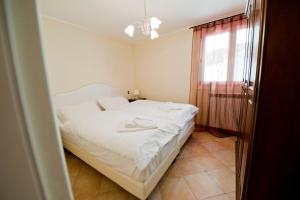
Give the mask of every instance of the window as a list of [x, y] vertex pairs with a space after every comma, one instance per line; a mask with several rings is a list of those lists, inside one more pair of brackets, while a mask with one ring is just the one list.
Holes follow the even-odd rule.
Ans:
[[[245, 50], [246, 38], [246, 29], [241, 29], [236, 31], [236, 37], [231, 37], [236, 39], [232, 43], [233, 47], [235, 45], [234, 55], [230, 55], [230, 38], [231, 36], [229, 32], [225, 32], [205, 37], [204, 58], [204, 67], [203, 76], [204, 82], [216, 82], [237, 81], [241, 81], [243, 77], [243, 71]], [[233, 66], [229, 66], [229, 59], [233, 59], [234, 57]]]
[[227, 79], [227, 65], [228, 61], [229, 39], [229, 32], [225, 32], [227, 33], [218, 34], [206, 37], [205, 40], [205, 44], [204, 69], [204, 81], [206, 82], [217, 81], [226, 81]]
[[234, 67], [234, 73], [233, 80], [236, 81], [242, 81], [243, 77], [243, 70], [245, 53], [246, 37], [246, 29], [241, 29], [237, 31], [236, 38], [235, 58]]

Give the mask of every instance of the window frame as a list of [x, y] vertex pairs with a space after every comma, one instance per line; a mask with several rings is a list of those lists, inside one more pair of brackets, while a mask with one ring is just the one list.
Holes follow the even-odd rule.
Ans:
[[[235, 82], [237, 83], [242, 82], [242, 78], [244, 77], [241, 77], [241, 80], [234, 80], [235, 59], [236, 52], [237, 36], [237, 32], [240, 30], [247, 29], [244, 27], [240, 27], [232, 26], [230, 31], [229, 29], [216, 33], [207, 35], [203, 38], [203, 42], [202, 60], [201, 58], [202, 65], [203, 70], [201, 70], [201, 80], [205, 83], [209, 84], [210, 83], [218, 83], [220, 84], [228, 82]], [[228, 32], [229, 36], [228, 53], [227, 66], [227, 70], [226, 81], [205, 81], [205, 58], [206, 38], [212, 36], [213, 36], [225, 33]]]

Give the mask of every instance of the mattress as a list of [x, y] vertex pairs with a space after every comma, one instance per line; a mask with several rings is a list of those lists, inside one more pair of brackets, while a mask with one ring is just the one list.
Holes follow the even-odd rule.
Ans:
[[138, 169], [134, 161], [125, 157], [119, 155], [107, 149], [97, 145], [92, 144], [82, 139], [75, 135], [62, 132], [62, 138], [64, 143], [66, 143], [77, 146], [83, 151], [93, 156], [97, 160], [109, 166], [113, 169], [133, 178], [135, 180], [140, 182], [144, 182], [151, 175], [164, 159], [165, 159], [174, 151], [175, 151], [178, 145], [178, 140], [177, 136], [172, 139], [167, 143], [164, 146], [145, 168], [142, 171]]
[[184, 126], [180, 132], [177, 137], [177, 142], [180, 149], [189, 137], [194, 129], [195, 124], [194, 119], [192, 119], [190, 120], [186, 123], [185, 124]]

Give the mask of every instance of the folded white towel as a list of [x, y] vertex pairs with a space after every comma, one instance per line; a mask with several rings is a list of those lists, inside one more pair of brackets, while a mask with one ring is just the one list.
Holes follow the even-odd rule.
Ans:
[[143, 128], [152, 127], [156, 126], [153, 120], [146, 118], [139, 117], [135, 117], [134, 119], [126, 121], [125, 123], [125, 127], [128, 128], [134, 128], [138, 127]]
[[117, 132], [123, 133], [128, 132], [132, 132], [141, 131], [145, 130], [156, 129], [162, 132], [170, 133], [171, 134], [175, 134], [175, 135], [179, 133], [179, 127], [169, 121], [161, 119], [157, 119], [146, 116], [138, 116], [136, 117], [135, 117], [126, 121], [126, 122], [119, 124], [121, 125], [117, 128]]
[[150, 119], [139, 117], [135, 117], [134, 119], [128, 120], [124, 123], [119, 126], [117, 132], [134, 132], [139, 131], [152, 129], [156, 129], [158, 128], [156, 124]]

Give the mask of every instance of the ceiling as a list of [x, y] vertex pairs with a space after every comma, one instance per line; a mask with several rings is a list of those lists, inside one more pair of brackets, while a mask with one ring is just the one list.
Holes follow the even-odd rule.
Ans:
[[[87, 29], [98, 32], [105, 36], [121, 40], [132, 41], [146, 39], [138, 30], [133, 38], [130, 38], [124, 34], [124, 29], [127, 25], [142, 19], [144, 15], [143, 0], [40, 0], [42, 15], [46, 16], [81, 26]], [[166, 34], [216, 19], [243, 12], [247, 0], [147, 0], [147, 9], [150, 16], [154, 16], [162, 21], [161, 27], [158, 31], [160, 35]]]

